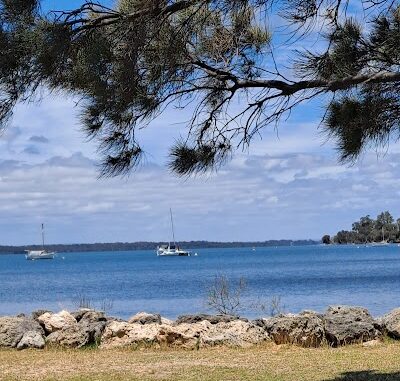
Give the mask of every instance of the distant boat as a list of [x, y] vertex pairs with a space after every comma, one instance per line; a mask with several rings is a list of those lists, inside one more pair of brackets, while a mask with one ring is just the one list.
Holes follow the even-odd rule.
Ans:
[[172, 212], [171, 207], [170, 209], [170, 216], [171, 222], [172, 236], [173, 244], [172, 246], [170, 241], [167, 245], [161, 245], [157, 247], [157, 256], [190, 256], [190, 252], [187, 251], [180, 248], [176, 245], [174, 228]]
[[389, 243], [386, 239], [385, 241], [384, 229], [382, 226], [382, 241], [380, 242], [373, 242], [369, 245], [372, 246], [385, 246], [389, 245]]
[[41, 225], [42, 235], [42, 250], [24, 250], [28, 253], [25, 256], [27, 260], [46, 259], [54, 259], [56, 252], [50, 252], [45, 250], [44, 235], [44, 224]]

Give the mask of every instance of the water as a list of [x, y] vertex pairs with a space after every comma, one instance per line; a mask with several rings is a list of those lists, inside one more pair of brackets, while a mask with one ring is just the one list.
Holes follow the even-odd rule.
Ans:
[[280, 296], [286, 311], [298, 312], [304, 309], [311, 309], [322, 312], [330, 304], [360, 305], [368, 308], [373, 315], [380, 315], [400, 305], [400, 247], [392, 245], [387, 247], [321, 246], [258, 248], [254, 252], [251, 248], [225, 249], [198, 249], [198, 256], [186, 257], [157, 257], [153, 251], [78, 253], [59, 254], [55, 260], [28, 261], [21, 255], [0, 255], [0, 315], [27, 313], [35, 309], [44, 308], [53, 310], [74, 309], [82, 296], [90, 300], [93, 305], [99, 308], [104, 300], [112, 301], [113, 306], [109, 314], [126, 318], [139, 311], [158, 312], [167, 317], [174, 318], [180, 314], [200, 312], [208, 312], [205, 304], [206, 288], [217, 274], [224, 274], [234, 282], [243, 277], [247, 280], [247, 290], [244, 296], [242, 314], [251, 318], [267, 314], [248, 306], [256, 301], [267, 302], [274, 296]]

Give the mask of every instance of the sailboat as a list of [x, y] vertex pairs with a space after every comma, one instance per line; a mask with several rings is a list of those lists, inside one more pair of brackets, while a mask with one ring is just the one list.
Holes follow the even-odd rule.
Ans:
[[380, 242], [375, 242], [371, 243], [371, 246], [384, 246], [389, 245], [389, 243], [386, 239], [385, 241], [384, 228], [383, 226], [382, 229], [382, 241]]
[[50, 252], [45, 250], [44, 235], [44, 225], [43, 222], [41, 226], [42, 236], [42, 250], [24, 250], [28, 253], [25, 256], [27, 260], [46, 259], [54, 259], [56, 252]]
[[174, 227], [172, 212], [172, 210], [170, 207], [170, 218], [171, 222], [172, 236], [173, 243], [172, 246], [170, 241], [167, 245], [161, 245], [157, 247], [157, 256], [190, 256], [190, 252], [187, 251], [180, 248], [176, 245]]

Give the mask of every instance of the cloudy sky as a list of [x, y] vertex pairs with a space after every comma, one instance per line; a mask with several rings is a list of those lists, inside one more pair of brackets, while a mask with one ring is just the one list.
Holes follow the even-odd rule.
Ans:
[[350, 228], [351, 222], [366, 214], [374, 216], [382, 210], [391, 210], [396, 217], [400, 215], [398, 199], [400, 192], [400, 145], [394, 143], [378, 155], [371, 149], [353, 167], [338, 164], [334, 147], [318, 129], [323, 104], [312, 104], [298, 109], [287, 122], [281, 123], [278, 132], [271, 128], [245, 153], [239, 153], [217, 173], [188, 179], [177, 178], [165, 168], [167, 150], [176, 138], [185, 133], [185, 120], [190, 111], [170, 110], [141, 134], [140, 140], [147, 153], [146, 163], [128, 178], [98, 179], [97, 154], [93, 143], [85, 141], [77, 119], [79, 111], [73, 99], [58, 95], [44, 96], [40, 104], [19, 105], [9, 127], [0, 138], [0, 244], [28, 244], [40, 242], [39, 227], [42, 222], [46, 223], [47, 241], [53, 243], [105, 242], [149, 240], [169, 240], [169, 207], [174, 211], [177, 239], [182, 240], [215, 240], [219, 241], [318, 238], [327, 233], [333, 233], [342, 228]]

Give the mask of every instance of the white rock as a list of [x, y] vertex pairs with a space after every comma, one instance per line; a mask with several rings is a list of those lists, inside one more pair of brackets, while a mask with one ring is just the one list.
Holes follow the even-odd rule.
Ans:
[[45, 345], [45, 341], [43, 337], [39, 332], [35, 331], [26, 331], [17, 346], [17, 349], [21, 350], [23, 349], [30, 348], [43, 349]]
[[40, 323], [43, 324], [47, 333], [51, 333], [62, 329], [68, 326], [73, 325], [77, 323], [76, 319], [67, 311], [63, 310], [58, 313], [54, 314], [47, 312], [37, 318]]
[[144, 325], [136, 323], [132, 324], [125, 322], [113, 321], [107, 325], [101, 337], [101, 347], [105, 348], [118, 347], [124, 347], [133, 345], [155, 343], [157, 335], [160, 325], [156, 323]]

